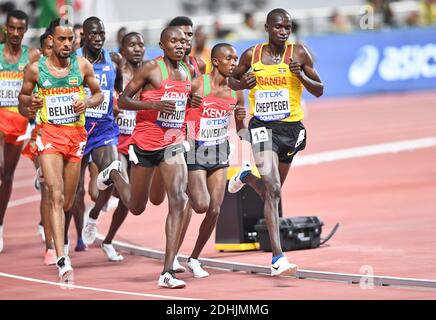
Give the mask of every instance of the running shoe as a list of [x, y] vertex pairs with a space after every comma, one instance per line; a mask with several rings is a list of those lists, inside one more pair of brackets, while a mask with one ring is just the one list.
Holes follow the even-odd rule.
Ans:
[[98, 174], [97, 181], [97, 186], [99, 190], [104, 190], [106, 189], [113, 184], [112, 180], [110, 178], [110, 174], [112, 170], [117, 170], [115, 171], [121, 172], [121, 163], [119, 160], [115, 160], [105, 169]]
[[116, 251], [112, 244], [105, 244], [103, 243], [101, 247], [104, 252], [106, 255], [109, 261], [120, 262], [118, 261], [123, 261], [123, 259], [124, 259], [122, 255]]
[[96, 229], [97, 224], [97, 220], [95, 219], [89, 218], [84, 228], [83, 227], [82, 238], [88, 246], [89, 245], [93, 244], [96, 238], [97, 228]]
[[57, 257], [56, 252], [54, 249], [49, 249], [45, 252], [44, 257], [44, 264], [48, 266], [51, 265], [55, 265], [57, 261]]
[[56, 262], [56, 264], [58, 268], [60, 281], [63, 282], [71, 282], [73, 279], [73, 269], [71, 265], [71, 262], [68, 256], [63, 256], [59, 258], [58, 258]]
[[186, 268], [180, 264], [178, 260], [178, 256], [176, 256], [173, 263], [173, 268], [174, 272], [178, 273], [182, 273], [186, 271]]
[[189, 258], [187, 265], [189, 270], [194, 274], [192, 275], [196, 278], [204, 278], [209, 276], [209, 273], [202, 268], [199, 260], [193, 258]]
[[273, 264], [271, 266], [271, 276], [293, 276], [296, 274], [298, 267], [296, 264], [290, 264], [286, 257], [284, 257], [284, 256], [279, 259]]
[[242, 174], [247, 172], [251, 173], [251, 165], [249, 161], [245, 161], [241, 167], [238, 173], [231, 177], [228, 184], [228, 192], [231, 193], [235, 193], [239, 191], [245, 184], [245, 183], [241, 181], [241, 178], [240, 178]]
[[160, 275], [158, 282], [158, 286], [166, 288], [170, 288], [174, 289], [179, 288], [183, 288], [187, 285], [186, 284], [185, 282], [176, 278], [174, 272], [170, 271], [169, 272], [165, 272], [165, 273]]

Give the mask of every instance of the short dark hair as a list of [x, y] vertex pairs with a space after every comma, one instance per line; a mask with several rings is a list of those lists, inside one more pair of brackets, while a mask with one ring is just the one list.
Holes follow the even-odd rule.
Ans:
[[48, 30], [46, 30], [40, 37], [39, 39], [40, 43], [40, 48], [42, 48], [44, 44], [44, 42], [47, 38], [49, 34]]
[[82, 29], [83, 27], [84, 26], [80, 23], [76, 23], [75, 25], [74, 23], [73, 30]]
[[174, 18], [173, 18], [168, 25], [169, 26], [185, 26], [187, 25], [192, 27], [193, 26], [193, 22], [192, 21], [189, 17], [185, 16], [178, 16]]
[[226, 43], [218, 43], [212, 48], [211, 53], [211, 59], [216, 58], [216, 57], [218, 53], [221, 49], [221, 48], [226, 47], [230, 47], [228, 48], [234, 47], [230, 44]]
[[25, 20], [26, 25], [26, 29], [27, 28], [29, 20], [29, 19], [28, 15], [24, 12], [20, 10], [13, 10], [8, 13], [6, 21], [6, 24], [8, 24], [9, 20], [11, 17], [15, 18], [19, 20]]
[[280, 8], [278, 8], [271, 10], [267, 15], [267, 20], [266, 18], [267, 23], [274, 17], [272, 16], [281, 15], [288, 15], [290, 16], [289, 12], [284, 9]]
[[61, 27], [59, 26], [66, 27], [72, 27], [71, 23], [67, 20], [59, 18], [55, 18], [57, 19], [52, 20], [47, 28], [46, 33], [49, 35], [54, 35], [56, 27]]
[[142, 34], [138, 32], [131, 32], [127, 34], [122, 38], [121, 45], [123, 47], [124, 47], [128, 39], [129, 38], [134, 36], [138, 36], [142, 38], [143, 38]]
[[90, 24], [95, 22], [98, 23], [103, 21], [99, 18], [95, 16], [90, 16], [92, 17], [88, 17], [83, 23], [83, 28], [84, 30], [90, 27]]

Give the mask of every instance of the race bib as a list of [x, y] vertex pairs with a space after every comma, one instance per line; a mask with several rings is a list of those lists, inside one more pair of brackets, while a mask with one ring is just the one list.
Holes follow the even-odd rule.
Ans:
[[23, 81], [21, 80], [11, 78], [13, 77], [10, 77], [6, 78], [0, 78], [0, 107], [5, 107], [18, 106], [18, 99], [19, 93], [21, 89]]
[[[186, 98], [184, 99], [176, 99], [175, 108], [175, 109], [171, 114], [160, 112], [159, 112], [156, 123], [161, 127], [164, 128], [175, 128], [179, 129], [182, 128], [184, 121], [186, 109], [187, 100]], [[167, 98], [165, 99], [162, 98], [161, 100], [168, 100]]]
[[[97, 118], [104, 118], [108, 114], [110, 99], [110, 90], [102, 90], [104, 97], [104, 99], [102, 103], [98, 106], [94, 108], [87, 108], [86, 111], [85, 115], [86, 117]], [[89, 88], [85, 87], [86, 96], [88, 97], [92, 96]]]
[[251, 129], [252, 144], [255, 144], [263, 142], [269, 141], [269, 136], [266, 127], [258, 127], [260, 128], [255, 128]]
[[197, 143], [200, 145], [210, 146], [220, 144], [225, 142], [228, 136], [228, 132], [229, 118], [227, 115], [226, 117], [216, 118], [200, 118], [200, 126], [198, 134], [198, 138]]
[[45, 102], [47, 110], [47, 118], [49, 122], [58, 125], [68, 124], [76, 122], [79, 120], [80, 116], [79, 114], [75, 113], [73, 106], [73, 101], [80, 99], [79, 93], [70, 93], [72, 94], [54, 95], [45, 97]]
[[254, 116], [260, 120], [265, 122], [281, 120], [286, 118], [290, 116], [290, 108], [289, 91], [284, 89], [280, 90], [259, 90], [255, 92], [255, 109]]
[[122, 110], [123, 114], [117, 117], [116, 120], [117, 123], [121, 134], [127, 135], [131, 135], [136, 125], [136, 111], [128, 110]]

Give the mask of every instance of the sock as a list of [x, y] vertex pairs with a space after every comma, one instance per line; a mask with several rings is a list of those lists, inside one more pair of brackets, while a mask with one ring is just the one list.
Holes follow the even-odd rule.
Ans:
[[94, 219], [90, 217], [89, 216], [88, 222], [92, 224], [97, 224], [97, 220], [99, 219]]
[[279, 259], [283, 257], [283, 254], [280, 254], [282, 255], [274, 256], [272, 258], [272, 264], [273, 264], [279, 260]]

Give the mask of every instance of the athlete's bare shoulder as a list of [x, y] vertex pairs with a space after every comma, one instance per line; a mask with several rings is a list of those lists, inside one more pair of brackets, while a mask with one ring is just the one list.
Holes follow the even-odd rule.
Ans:
[[203, 88], [204, 75], [202, 75], [192, 80], [191, 85], [191, 91], [192, 93], [196, 93], [201, 95]]
[[38, 50], [34, 48], [29, 48], [29, 63], [31, 63], [39, 60], [40, 56], [40, 54]]
[[36, 61], [32, 62], [27, 65], [26, 66], [24, 70], [27, 75], [32, 77], [38, 75], [39, 69], [39, 61]]

